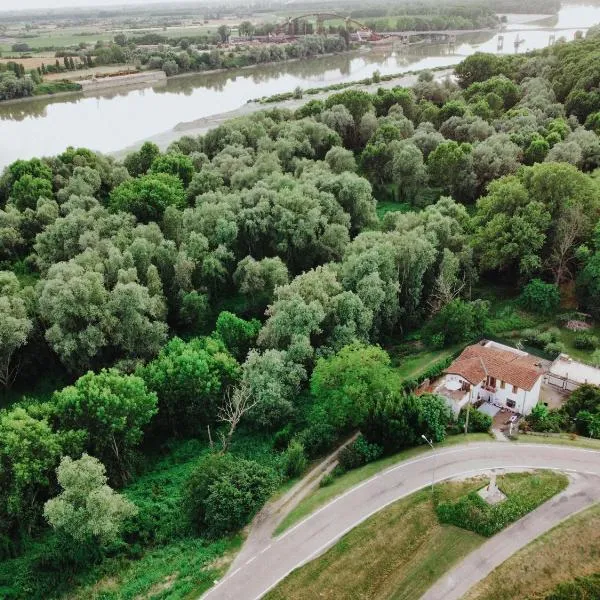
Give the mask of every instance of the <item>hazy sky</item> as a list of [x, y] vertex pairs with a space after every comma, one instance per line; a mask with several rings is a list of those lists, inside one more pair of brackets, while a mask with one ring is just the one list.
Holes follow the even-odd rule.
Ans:
[[[47, 9], [52, 8], [98, 6], [123, 5], [134, 4], [163, 3], [168, 3], [172, 0], [0, 0], [0, 11], [7, 10]], [[177, 1], [181, 4], [181, 0], [173, 0], [173, 2]]]

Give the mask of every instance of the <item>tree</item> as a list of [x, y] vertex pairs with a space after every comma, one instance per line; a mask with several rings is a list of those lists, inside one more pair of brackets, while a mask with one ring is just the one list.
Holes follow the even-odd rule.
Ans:
[[400, 199], [404, 201], [413, 201], [418, 193], [424, 186], [427, 179], [427, 173], [423, 161], [423, 156], [420, 150], [413, 144], [408, 141], [396, 142], [389, 143], [389, 150], [391, 153], [391, 172], [393, 181], [398, 185]]
[[246, 20], [247, 21], [242, 21], [239, 25], [238, 29], [240, 36], [249, 37], [253, 34], [254, 30], [254, 26], [251, 22]]
[[218, 317], [216, 323], [215, 331], [230, 352], [236, 359], [240, 360], [244, 359], [250, 348], [255, 344], [261, 325], [258, 320], [246, 321], [227, 311], [222, 311]]
[[231, 33], [230, 29], [227, 25], [223, 24], [218, 27], [217, 32], [219, 36], [222, 43], [227, 43], [229, 39]]
[[257, 261], [250, 256], [247, 256], [240, 261], [233, 275], [233, 280], [241, 293], [251, 297], [257, 297], [264, 298], [267, 303], [270, 300], [276, 287], [287, 284], [289, 280], [288, 270], [285, 264], [279, 257], [267, 258]]
[[473, 166], [477, 179], [479, 190], [484, 190], [489, 182], [502, 176], [514, 173], [520, 165], [522, 154], [521, 149], [511, 141], [508, 135], [504, 134], [497, 134], [475, 145], [473, 151]]
[[472, 147], [468, 144], [459, 144], [454, 141], [440, 143], [430, 154], [427, 163], [428, 172], [432, 185], [440, 187], [456, 199], [470, 201], [475, 196], [476, 186], [476, 177], [473, 165]]
[[113, 212], [122, 211], [129, 212], [135, 215], [140, 222], [160, 221], [167, 206], [175, 206], [181, 208], [185, 206], [185, 194], [182, 182], [178, 177], [164, 173], [156, 173], [125, 181], [111, 192], [109, 200], [109, 207]]
[[342, 105], [346, 107], [354, 120], [355, 125], [361, 122], [362, 116], [372, 108], [371, 96], [367, 92], [349, 89], [339, 93], [329, 95], [325, 102], [326, 108], [331, 108], [337, 105]]
[[86, 447], [88, 451], [99, 457], [106, 466], [111, 480], [122, 486], [130, 477], [134, 450], [141, 441], [145, 428], [157, 411], [157, 398], [155, 393], [148, 391], [142, 378], [132, 375], [124, 375], [114, 369], [103, 370], [96, 374], [89, 372], [77, 380], [75, 384], [55, 393], [53, 397], [57, 420], [63, 429], [83, 430], [86, 434]]
[[128, 154], [124, 160], [123, 163], [132, 177], [138, 177], [147, 173], [156, 158], [160, 155], [160, 151], [157, 145], [150, 142], [145, 142], [142, 146], [139, 151]]
[[239, 385], [232, 389], [228, 388], [225, 393], [223, 403], [219, 410], [218, 416], [218, 420], [228, 426], [228, 430], [226, 434], [221, 434], [222, 442], [222, 455], [228, 451], [233, 435], [241, 419], [256, 406], [259, 400], [252, 400], [250, 389], [243, 380]]
[[560, 304], [560, 293], [557, 285], [546, 283], [539, 279], [533, 279], [524, 287], [520, 298], [520, 302], [526, 309], [536, 313], [551, 315], [556, 313]]
[[195, 171], [194, 165], [190, 157], [180, 153], [170, 152], [169, 153], [157, 156], [151, 164], [150, 172], [155, 174], [164, 173], [179, 177], [186, 189], [190, 184]]
[[467, 88], [476, 82], [483, 82], [490, 79], [499, 72], [498, 66], [500, 61], [495, 55], [486, 53], [477, 52], [463, 60], [454, 70], [458, 78], [459, 83], [462, 88]]
[[339, 146], [335, 146], [329, 150], [325, 156], [325, 160], [328, 164], [332, 172], [338, 174], [345, 172], [343, 171], [356, 172], [356, 161], [352, 152]]
[[13, 184], [10, 197], [19, 210], [23, 211], [28, 208], [35, 209], [39, 199], [44, 198], [53, 199], [53, 191], [51, 182], [44, 178], [34, 177], [29, 174], [25, 174]]
[[8, 271], [0, 271], [0, 386], [9, 387], [15, 381], [20, 369], [20, 361], [16, 356], [18, 351], [26, 344], [33, 327], [32, 321], [29, 317], [26, 303], [22, 293], [20, 284], [15, 274]]
[[551, 215], [544, 203], [532, 200], [523, 184], [515, 176], [509, 176], [490, 183], [487, 196], [478, 199], [475, 220], [474, 245], [478, 256], [480, 265], [483, 270], [498, 269], [510, 269], [516, 266], [523, 276], [531, 275], [542, 267], [541, 252], [547, 238], [547, 231], [552, 219]]
[[56, 471], [58, 482], [62, 489], [61, 493], [56, 497], [47, 501], [44, 507], [44, 515], [51, 526], [71, 539], [74, 544], [97, 542], [104, 545], [117, 540], [126, 520], [138, 514], [135, 505], [108, 486], [104, 465], [95, 458], [84, 453], [80, 459], [74, 460], [67, 456], [63, 457]]
[[104, 285], [102, 274], [95, 271], [88, 271], [79, 265], [72, 263], [57, 263], [48, 270], [47, 278], [41, 280], [39, 286], [39, 316], [46, 329], [45, 336], [50, 345], [67, 367], [74, 371], [81, 371], [90, 367], [100, 353], [109, 343], [106, 333], [107, 307], [109, 295]]
[[251, 397], [255, 404], [251, 413], [247, 415], [247, 420], [256, 427], [263, 429], [273, 430], [289, 421], [294, 414], [296, 398], [300, 391], [301, 384], [306, 380], [306, 371], [303, 366], [292, 361], [285, 351], [270, 349], [260, 353], [256, 350], [251, 350], [242, 368], [242, 379], [248, 387]]
[[[0, 532], [5, 533], [19, 529], [31, 532], [41, 516], [41, 505], [52, 489], [53, 472], [63, 452], [68, 448], [69, 436], [54, 432], [46, 416], [37, 418], [22, 406], [17, 406], [10, 410], [0, 411], [0, 484], [2, 491], [0, 495]], [[74, 443], [75, 438], [71, 436]]]
[[235, 359], [230, 355], [222, 341], [214, 338], [202, 337], [185, 342], [178, 338], [171, 339], [156, 358], [139, 371], [149, 389], [158, 395], [158, 414], [156, 425], [174, 435], [199, 431], [207, 425], [215, 422], [224, 391], [230, 386], [235, 384], [239, 377], [239, 366]]
[[471, 302], [455, 299], [450, 302], [435, 315], [425, 328], [424, 337], [430, 345], [439, 347], [472, 340], [484, 332], [489, 308], [488, 302], [480, 300]]
[[272, 493], [276, 479], [271, 470], [255, 462], [226, 455], [211, 455], [204, 459], [192, 473], [186, 482], [183, 500], [184, 510], [198, 531], [215, 537], [236, 531], [247, 524]]
[[377, 346], [367, 346], [357, 342], [341, 349], [338, 353], [330, 358], [319, 359], [313, 372], [310, 383], [311, 392], [315, 400], [314, 412], [310, 420], [314, 422], [321, 421], [329, 423], [340, 431], [348, 430], [360, 426], [371, 408], [377, 400], [391, 394], [397, 382], [390, 367], [390, 359], [386, 352]]

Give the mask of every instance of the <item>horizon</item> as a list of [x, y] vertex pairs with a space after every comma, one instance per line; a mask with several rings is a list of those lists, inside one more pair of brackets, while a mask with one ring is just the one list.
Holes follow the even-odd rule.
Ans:
[[204, 0], [204, 3], [197, 0], [82, 0], [50, 0], [4, 0], [0, 6], [0, 13], [24, 13], [36, 10], [47, 10], [58, 11], [66, 9], [89, 9], [100, 8], [98, 9], [146, 5], [150, 4], [154, 5], [169, 4], [175, 5], [216, 3], [217, 0]]

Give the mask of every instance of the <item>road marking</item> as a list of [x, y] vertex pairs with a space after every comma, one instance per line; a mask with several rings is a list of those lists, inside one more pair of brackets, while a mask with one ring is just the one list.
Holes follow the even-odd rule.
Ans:
[[268, 546], [263, 549], [260, 553], [261, 554], [262, 554], [268, 550], [272, 547], [272, 544], [269, 544]]
[[245, 564], [248, 565], [256, 559], [256, 555], [254, 556], [247, 561], [246, 562]]
[[[300, 568], [312, 560], [345, 535], [350, 531], [377, 513], [394, 503], [431, 485], [427, 484], [409, 491], [395, 498], [375, 509], [352, 524], [323, 544], [306, 558], [298, 563], [252, 600], [259, 600], [295, 570]], [[441, 477], [434, 480], [435, 484], [448, 480], [460, 477], [464, 477], [472, 474], [485, 472], [494, 469], [514, 470], [523, 469], [532, 469], [537, 470], [544, 469], [565, 472], [583, 473], [598, 476], [600, 473], [596, 472], [580, 471], [573, 469], [567, 469], [559, 467], [545, 466], [544, 467], [528, 465], [503, 465], [469, 470], [453, 474], [447, 477]], [[532, 444], [532, 446], [538, 446], [538, 444]]]

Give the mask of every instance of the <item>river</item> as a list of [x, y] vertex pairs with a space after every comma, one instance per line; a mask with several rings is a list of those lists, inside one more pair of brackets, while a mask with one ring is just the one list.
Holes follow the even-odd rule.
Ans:
[[[498, 45], [498, 32], [490, 32], [459, 36], [455, 45], [441, 44], [366, 48], [358, 52], [212, 74], [201, 74], [170, 79], [165, 83], [141, 89], [126, 88], [115, 92], [33, 99], [24, 102], [0, 106], [0, 168], [19, 158], [57, 154], [69, 146], [81, 146], [107, 153], [113, 153], [147, 139], [175, 139], [177, 131], [187, 131], [185, 124], [239, 109], [252, 99], [301, 88], [318, 87], [370, 77], [376, 69], [385, 75], [456, 64], [475, 51], [510, 53], [547, 47], [551, 34], [571, 41], [578, 30], [583, 30], [600, 21], [600, 6], [576, 4], [563, 6], [557, 15], [534, 21], [521, 15], [509, 15], [502, 50]], [[523, 41], [516, 50], [514, 42], [517, 36]]]

